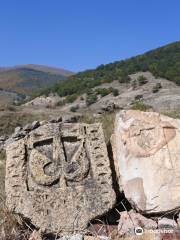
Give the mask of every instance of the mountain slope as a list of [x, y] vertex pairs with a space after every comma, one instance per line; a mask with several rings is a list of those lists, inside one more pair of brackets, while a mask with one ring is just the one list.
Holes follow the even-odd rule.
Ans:
[[40, 94], [52, 92], [57, 92], [61, 96], [65, 96], [74, 94], [78, 95], [88, 91], [89, 89], [107, 82], [111, 82], [114, 80], [119, 80], [122, 84], [129, 81], [128, 75], [141, 71], [149, 71], [157, 77], [162, 77], [174, 82], [180, 85], [180, 42], [175, 42], [148, 52], [144, 54], [125, 60], [119, 61], [105, 65], [101, 65], [94, 70], [89, 70], [82, 72], [76, 74], [69, 77], [68, 81], [64, 81], [56, 83], [52, 88], [44, 90]]
[[48, 66], [38, 65], [28, 64], [30, 65], [21, 65], [13, 67], [5, 68], [0, 68], [0, 87], [1, 89], [15, 92], [23, 94], [29, 94], [33, 92], [35, 90], [44, 88], [46, 86], [50, 86], [60, 80], [66, 80], [68, 76], [72, 75], [72, 72], [61, 69], [49, 67]]

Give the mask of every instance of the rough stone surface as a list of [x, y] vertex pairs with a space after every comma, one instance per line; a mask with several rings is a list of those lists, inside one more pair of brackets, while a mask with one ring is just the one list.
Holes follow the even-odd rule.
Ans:
[[175, 209], [180, 207], [180, 186], [179, 182], [180, 174], [180, 124], [180, 120], [174, 119], [152, 112], [143, 112], [130, 110], [128, 111], [122, 111], [116, 116], [115, 125], [115, 130], [111, 140], [116, 169], [119, 180], [120, 187], [124, 192], [126, 197], [137, 211], [140, 211], [146, 213], [160, 213]]
[[38, 128], [40, 126], [40, 122], [38, 121], [34, 121], [32, 124], [32, 129]]
[[168, 237], [170, 236], [163, 238], [164, 237], [160, 234], [156, 233], [144, 233], [144, 234], [136, 236], [136, 235], [129, 236], [123, 237], [122, 238], [118, 235], [115, 237], [111, 239], [114, 240], [178, 240], [178, 238], [174, 238], [174, 237], [173, 233], [171, 237]]
[[180, 212], [178, 215], [177, 222], [177, 226], [180, 231]]
[[135, 229], [138, 229], [136, 228], [141, 227], [143, 230], [148, 229], [156, 229], [157, 227], [157, 223], [151, 219], [146, 218], [140, 214], [135, 212], [136, 211], [131, 210], [130, 212], [125, 211], [121, 213], [121, 214], [118, 226], [118, 231], [120, 236], [135, 235]]
[[64, 236], [58, 239], [61, 240], [83, 240], [83, 238], [84, 240], [83, 235], [79, 234], [73, 234], [75, 235], [70, 235]]
[[42, 239], [41, 235], [38, 231], [34, 230], [31, 235], [29, 239], [30, 240], [42, 240]]
[[158, 228], [173, 228], [173, 229], [177, 228], [177, 224], [175, 220], [167, 218], [164, 217], [164, 218], [159, 219], [158, 222]]
[[85, 229], [90, 220], [103, 214], [113, 207], [116, 197], [112, 185], [112, 181], [110, 165], [101, 124], [91, 124], [51, 123], [46, 125], [41, 126], [30, 133], [24, 138], [13, 142], [6, 147], [7, 158], [6, 165], [6, 194], [7, 205], [10, 210], [21, 215], [31, 220], [32, 224], [46, 232], [70, 233]]
[[95, 236], [97, 237], [93, 236], [84, 236], [84, 240], [111, 240], [111, 237], [103, 236]]

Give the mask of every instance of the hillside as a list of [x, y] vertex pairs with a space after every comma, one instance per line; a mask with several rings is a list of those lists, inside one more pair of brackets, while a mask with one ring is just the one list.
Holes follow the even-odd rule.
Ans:
[[0, 86], [1, 90], [4, 90], [12, 92], [12, 91], [17, 93], [24, 94], [30, 94], [35, 90], [40, 89], [45, 87], [43, 86], [50, 86], [60, 80], [64, 80], [69, 76], [73, 73], [72, 72], [61, 69], [49, 67], [48, 66], [38, 65], [28, 64], [30, 65], [21, 65], [13, 67], [1, 68], [0, 69]]
[[77, 96], [88, 91], [92, 88], [99, 85], [117, 80], [121, 83], [126, 83], [130, 81], [128, 75], [131, 74], [142, 71], [150, 71], [153, 75], [157, 77], [161, 77], [174, 82], [180, 86], [180, 42], [175, 42], [148, 52], [144, 54], [125, 60], [119, 61], [105, 65], [101, 65], [94, 70], [88, 70], [74, 75], [69, 77], [68, 81], [64, 81], [56, 83], [53, 87], [45, 89], [39, 93], [39, 95], [46, 94], [46, 95], [52, 92], [57, 92], [61, 96], [73, 95]]

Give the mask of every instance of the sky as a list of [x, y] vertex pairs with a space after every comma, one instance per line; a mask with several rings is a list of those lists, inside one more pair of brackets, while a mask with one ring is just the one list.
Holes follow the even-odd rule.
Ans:
[[180, 0], [28, 0], [0, 0], [0, 66], [11, 66], [21, 64], [40, 64], [68, 69], [76, 72], [88, 69], [94, 68], [99, 65], [131, 57], [174, 41], [180, 41]]

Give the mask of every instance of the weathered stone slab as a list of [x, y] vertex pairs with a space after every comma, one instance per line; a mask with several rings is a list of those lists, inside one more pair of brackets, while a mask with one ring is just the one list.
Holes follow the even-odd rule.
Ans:
[[121, 212], [118, 227], [119, 236], [122, 236], [135, 235], [138, 228], [144, 232], [144, 230], [151, 229], [155, 229], [157, 228], [157, 224], [154, 220], [150, 219], [147, 218], [138, 213], [137, 213], [133, 210], [132, 210], [128, 212], [127, 211]]
[[116, 116], [114, 133], [111, 139], [115, 163], [121, 191], [124, 191], [126, 197], [131, 203], [134, 208], [138, 211], [146, 213], [160, 213], [162, 212], [171, 211], [180, 207], [180, 183], [179, 185], [180, 174], [180, 120], [171, 118], [152, 112], [143, 112], [130, 110], [128, 111], [122, 111]]
[[25, 138], [14, 142], [7, 146], [6, 177], [6, 187], [7, 205], [11, 211], [22, 215], [26, 218], [31, 220], [32, 224], [44, 231], [69, 233], [79, 231], [85, 228], [90, 220], [103, 214], [109, 210], [114, 204], [116, 199], [114, 191], [112, 188], [112, 182], [110, 165], [101, 125], [99, 124], [93, 124], [49, 123], [38, 128], [29, 133]]

